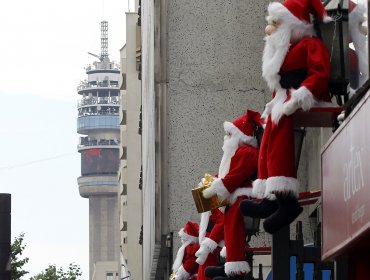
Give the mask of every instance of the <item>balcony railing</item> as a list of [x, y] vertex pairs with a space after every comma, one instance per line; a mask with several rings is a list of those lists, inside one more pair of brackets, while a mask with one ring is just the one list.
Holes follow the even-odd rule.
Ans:
[[85, 147], [98, 146], [117, 146], [120, 144], [120, 140], [116, 139], [97, 139], [93, 138], [86, 136], [88, 137], [80, 137], [80, 142], [78, 145], [78, 149], [81, 149]]
[[88, 96], [87, 97], [83, 97], [82, 99], [78, 101], [78, 107], [83, 107], [81, 106], [100, 104], [115, 105], [119, 106], [120, 100], [119, 96], [102, 97], [98, 97], [92, 96], [93, 97]]
[[118, 89], [119, 89], [119, 87], [118, 83], [116, 84], [112, 84], [105, 82], [101, 82], [96, 84], [86, 83], [82, 82], [77, 88], [78, 91], [89, 89], [109, 88]]

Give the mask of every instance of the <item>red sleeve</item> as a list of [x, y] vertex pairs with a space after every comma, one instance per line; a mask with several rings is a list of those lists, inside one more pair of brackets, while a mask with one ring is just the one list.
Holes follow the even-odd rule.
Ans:
[[328, 84], [330, 76], [330, 61], [329, 54], [327, 49], [320, 39], [316, 38], [308, 38], [306, 44], [307, 42], [307, 77], [301, 84], [301, 86], [305, 86], [314, 96], [316, 99], [331, 102], [328, 94]]
[[245, 182], [257, 171], [258, 155], [258, 149], [250, 146], [241, 146], [232, 158], [229, 172], [222, 180], [224, 185], [230, 193], [234, 192], [237, 188], [242, 187]]
[[184, 268], [188, 273], [193, 274], [197, 272], [198, 268], [198, 263], [196, 263], [196, 258], [195, 254], [199, 248], [200, 247], [199, 243], [195, 243], [197, 244], [191, 244], [186, 247], [183, 259], [183, 263], [182, 264]]

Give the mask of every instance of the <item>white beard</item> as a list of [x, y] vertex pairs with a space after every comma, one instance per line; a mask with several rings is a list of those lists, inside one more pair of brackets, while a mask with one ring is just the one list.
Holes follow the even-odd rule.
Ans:
[[271, 90], [275, 89], [280, 88], [279, 82], [281, 77], [278, 74], [282, 65], [286, 55], [289, 49], [292, 31], [290, 26], [282, 24], [277, 29], [273, 34], [264, 38], [265, 44], [263, 55], [262, 64], [262, 75]]
[[232, 157], [233, 157], [236, 151], [239, 147], [239, 141], [240, 141], [239, 137], [231, 137], [225, 136], [224, 140], [224, 144], [222, 148], [224, 152], [222, 157], [221, 162], [219, 167], [218, 178], [223, 178], [228, 174]]

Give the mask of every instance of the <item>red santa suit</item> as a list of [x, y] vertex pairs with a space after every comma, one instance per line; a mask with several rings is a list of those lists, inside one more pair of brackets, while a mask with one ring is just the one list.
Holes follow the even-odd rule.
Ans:
[[201, 219], [199, 233], [199, 242], [200, 246], [195, 254], [197, 258], [196, 261], [199, 265], [198, 272], [198, 280], [210, 280], [212, 279], [205, 276], [205, 269], [210, 266], [215, 266], [219, 265], [219, 255], [220, 251], [224, 244], [223, 240], [224, 238], [224, 216], [223, 212], [218, 209], [214, 209], [212, 210], [201, 214]]
[[[273, 197], [273, 193], [277, 191], [291, 192], [296, 197], [298, 193], [298, 182], [296, 178], [293, 121], [291, 115], [298, 108], [308, 110], [314, 106], [332, 106], [328, 89], [328, 84], [330, 73], [330, 63], [328, 51], [320, 39], [311, 36], [314, 32], [312, 26], [309, 22], [310, 1], [288, 0], [283, 3], [272, 2], [268, 8], [269, 16], [266, 18], [270, 21], [276, 21], [280, 19], [284, 22], [276, 30], [282, 29], [283, 34], [275, 34], [270, 36], [286, 37], [290, 40], [283, 43], [278, 50], [266, 43], [263, 58], [263, 75], [269, 86], [274, 92], [272, 101], [267, 104], [262, 116], [268, 118], [260, 149], [258, 168], [258, 178], [253, 185], [254, 194], [258, 197]], [[322, 6], [318, 11], [320, 18], [327, 18]], [[294, 34], [300, 30], [301, 34]]]
[[177, 253], [176, 258], [174, 262], [172, 267], [172, 271], [176, 274], [176, 280], [188, 280], [193, 276], [197, 274], [198, 266], [195, 255], [196, 251], [199, 249], [198, 236], [199, 232], [199, 228], [198, 224], [191, 221], [188, 221], [182, 229], [178, 233], [181, 239], [182, 244]]
[[262, 116], [267, 122], [262, 140], [258, 162], [258, 178], [253, 184], [253, 194], [257, 197], [269, 200], [277, 200], [278, 208], [264, 201], [259, 204], [261, 209], [266, 209], [265, 213], [247, 201], [241, 204], [241, 209], [244, 215], [267, 217], [264, 223], [264, 228], [268, 233], [273, 233], [292, 222], [302, 211], [297, 201], [299, 184], [297, 179], [295, 167], [295, 152], [293, 119], [291, 115], [298, 109], [308, 110], [314, 106], [332, 106], [328, 89], [328, 84], [330, 73], [330, 63], [328, 51], [324, 45], [318, 38], [314, 37], [314, 30], [310, 20], [310, 12], [314, 11], [321, 20], [330, 21], [320, 0], [287, 0], [283, 3], [275, 2], [269, 4], [268, 11], [266, 33], [262, 68], [263, 76], [270, 88], [274, 90], [273, 99], [266, 106]]
[[252, 184], [251, 177], [257, 173], [258, 149], [257, 139], [253, 136], [254, 124], [261, 124], [260, 114], [248, 110], [246, 114], [236, 119], [233, 123], [227, 122], [224, 123], [224, 128], [227, 135], [223, 146], [224, 154], [220, 166], [219, 173], [219, 177], [212, 183], [211, 187], [207, 189], [203, 192], [203, 196], [207, 198], [215, 194], [222, 200], [227, 199], [229, 203], [225, 210], [224, 219], [224, 238], [226, 249], [226, 255], [225, 272], [227, 276], [239, 276], [247, 274], [250, 270], [249, 264], [246, 261], [245, 255], [246, 231], [243, 217], [239, 210], [239, 204], [242, 200], [251, 196], [252, 192]]

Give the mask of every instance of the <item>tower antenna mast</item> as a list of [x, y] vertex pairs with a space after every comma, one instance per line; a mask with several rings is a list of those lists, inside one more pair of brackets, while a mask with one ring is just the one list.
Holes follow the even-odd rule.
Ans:
[[101, 27], [101, 51], [100, 58], [102, 62], [105, 58], [108, 58], [108, 21], [103, 21], [100, 23]]

